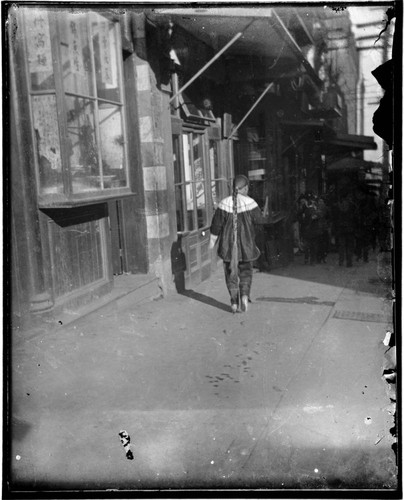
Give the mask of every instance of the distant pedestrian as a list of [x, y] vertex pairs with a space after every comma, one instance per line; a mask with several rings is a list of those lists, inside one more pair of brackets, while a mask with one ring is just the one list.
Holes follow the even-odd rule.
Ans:
[[258, 223], [262, 218], [261, 212], [256, 202], [248, 196], [249, 182], [246, 176], [238, 175], [234, 179], [232, 196], [225, 197], [219, 204], [212, 219], [210, 246], [212, 250], [217, 242], [217, 255], [223, 260], [226, 285], [230, 295], [231, 309], [233, 313], [240, 311], [247, 311], [253, 275], [253, 262], [260, 256], [260, 252], [255, 242], [255, 231], [254, 224]]
[[309, 262], [313, 265], [315, 264], [317, 259], [318, 243], [319, 231], [317, 207], [315, 196], [311, 193], [307, 193], [300, 199], [301, 207], [298, 214], [298, 218], [300, 225], [301, 236], [303, 241], [304, 259], [305, 265]]
[[377, 212], [374, 200], [369, 194], [362, 190], [358, 190], [356, 201], [356, 206], [355, 221], [356, 225], [355, 236], [355, 253], [358, 260], [363, 259], [364, 263], [368, 262], [370, 248], [372, 247], [372, 234], [375, 226], [377, 226]]
[[317, 202], [317, 198], [312, 194], [308, 194], [308, 201], [309, 223], [307, 229], [307, 237], [309, 245], [309, 256], [310, 264], [313, 265], [317, 262], [318, 251], [320, 230], [319, 227], [319, 216]]
[[298, 198], [299, 207], [297, 213], [297, 218], [299, 226], [299, 231], [300, 247], [303, 251], [305, 264], [309, 259], [309, 242], [307, 238], [308, 231], [308, 227], [310, 220], [307, 196], [303, 194]]
[[317, 213], [318, 215], [318, 231], [319, 231], [317, 252], [317, 261], [320, 263], [325, 263], [329, 250], [329, 212], [328, 208], [325, 203], [325, 199], [321, 196], [318, 201]]
[[355, 238], [355, 206], [352, 200], [351, 194], [344, 194], [341, 198], [336, 207], [335, 220], [338, 242], [339, 264], [341, 267], [346, 262], [346, 267], [352, 267], [352, 262], [354, 250]]

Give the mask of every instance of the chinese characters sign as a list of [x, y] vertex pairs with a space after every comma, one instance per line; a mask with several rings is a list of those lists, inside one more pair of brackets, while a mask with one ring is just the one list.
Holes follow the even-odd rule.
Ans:
[[52, 64], [51, 43], [50, 39], [48, 15], [45, 11], [33, 11], [33, 16], [29, 21], [29, 27], [27, 31], [27, 40], [29, 63], [29, 68], [31, 73], [46, 72], [52, 72]]
[[98, 25], [99, 36], [100, 44], [100, 56], [101, 75], [102, 81], [106, 84], [112, 85], [113, 83], [112, 71], [111, 60], [111, 55], [109, 35], [109, 27], [107, 21], [101, 21]]
[[85, 76], [85, 71], [83, 57], [83, 48], [82, 39], [80, 35], [80, 22], [73, 17], [68, 21], [69, 33], [69, 56], [71, 68], [72, 73], [78, 74], [84, 76]]

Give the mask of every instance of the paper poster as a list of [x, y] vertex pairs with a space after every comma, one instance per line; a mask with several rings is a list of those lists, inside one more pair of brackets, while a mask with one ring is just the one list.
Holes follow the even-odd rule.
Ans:
[[34, 127], [35, 128], [37, 140], [38, 153], [49, 161], [52, 170], [61, 171], [61, 158], [60, 147], [56, 109], [56, 103], [55, 96], [50, 95], [48, 96], [33, 96], [33, 103]]
[[27, 21], [27, 41], [29, 65], [30, 73], [47, 72], [52, 72], [52, 58], [48, 14], [44, 11], [33, 11], [31, 16]]
[[109, 36], [109, 27], [107, 21], [101, 21], [98, 23], [100, 46], [100, 56], [101, 76], [103, 83], [111, 85], [113, 84], [113, 80], [111, 58], [111, 52]]
[[83, 56], [83, 48], [82, 39], [80, 33], [80, 22], [76, 19], [72, 18], [68, 22], [69, 44], [69, 57], [71, 68], [72, 73], [82, 75], [80, 76], [85, 76], [85, 70]]

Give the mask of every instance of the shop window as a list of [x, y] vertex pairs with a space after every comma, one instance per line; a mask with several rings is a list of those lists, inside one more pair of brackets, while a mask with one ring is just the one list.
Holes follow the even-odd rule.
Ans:
[[228, 179], [224, 176], [221, 167], [220, 169], [219, 154], [219, 142], [210, 138], [209, 143], [209, 162], [210, 166], [211, 186], [211, 190], [213, 205], [214, 208], [216, 208], [222, 198], [227, 194], [228, 188]]
[[206, 108], [201, 109], [195, 106], [193, 102], [186, 96], [183, 92], [179, 97], [179, 102], [183, 111], [185, 118], [192, 121], [192, 120], [215, 123], [216, 119], [213, 113], [210, 109], [204, 109]]
[[204, 152], [205, 142], [205, 137], [203, 133], [193, 132], [185, 132], [180, 135], [173, 135], [174, 168], [177, 227], [178, 232], [186, 232], [195, 230], [204, 227], [208, 226], [207, 198], [208, 196], [207, 185], [207, 166]]
[[130, 194], [128, 175], [124, 112], [125, 106], [122, 85], [122, 65], [119, 24], [97, 13], [81, 10], [77, 12], [36, 8], [26, 8], [24, 12], [25, 47], [37, 171], [39, 202], [41, 207], [67, 206], [104, 198]]

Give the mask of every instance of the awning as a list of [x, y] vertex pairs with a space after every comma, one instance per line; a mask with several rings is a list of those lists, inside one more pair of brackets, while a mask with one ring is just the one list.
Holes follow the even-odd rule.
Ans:
[[[242, 36], [226, 50], [227, 55], [240, 55], [264, 57], [272, 61], [280, 59], [289, 61], [291, 70], [303, 66], [316, 85], [321, 87], [322, 83], [283, 22], [274, 9], [266, 7], [208, 7], [204, 8], [163, 8], [151, 9], [146, 16], [155, 23], [167, 22], [172, 21], [212, 48], [217, 52], [231, 40], [237, 32], [243, 32]], [[253, 23], [249, 28], [244, 30], [252, 20]], [[285, 70], [284, 64], [281, 70]]]
[[[291, 143], [282, 151], [282, 155], [286, 153], [290, 148], [295, 147], [308, 137], [308, 133], [313, 135], [311, 140], [319, 143], [323, 143], [325, 137], [335, 133], [332, 128], [327, 125], [324, 120], [305, 119], [291, 120], [284, 119], [279, 122], [280, 126], [284, 129], [284, 131], [290, 134]], [[300, 134], [292, 138], [292, 135], [297, 133]]]
[[340, 111], [335, 107], [331, 107], [325, 108], [326, 107], [322, 107], [318, 109], [313, 109], [306, 111], [306, 114], [313, 118], [315, 118], [319, 119], [319, 118], [328, 120], [329, 119], [333, 119], [340, 118], [342, 115]]
[[346, 157], [348, 158], [343, 158], [327, 165], [326, 167], [327, 171], [334, 172], [348, 171], [349, 172], [357, 172], [361, 170], [365, 171], [370, 169], [374, 166], [374, 162], [368, 161], [363, 160], [350, 157]]
[[308, 119], [306, 120], [303, 119], [299, 120], [290, 120], [284, 119], [286, 120], [280, 120], [280, 125], [286, 128], [299, 129], [303, 130], [308, 128], [319, 129], [329, 128], [323, 120]]
[[328, 145], [340, 147], [345, 148], [352, 150], [366, 150], [370, 149], [374, 150], [377, 149], [377, 145], [374, 141], [373, 136], [354, 135], [348, 134], [338, 134], [338, 132], [336, 136], [326, 141]]

